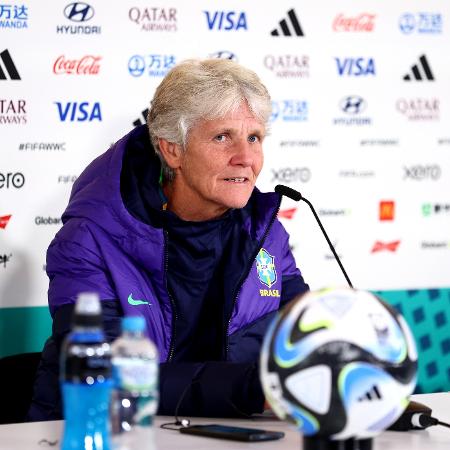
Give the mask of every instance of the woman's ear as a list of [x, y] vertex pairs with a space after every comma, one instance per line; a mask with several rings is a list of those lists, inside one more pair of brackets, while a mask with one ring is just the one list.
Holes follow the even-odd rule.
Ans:
[[182, 150], [180, 145], [170, 142], [163, 138], [159, 138], [158, 142], [160, 151], [164, 159], [169, 167], [173, 169], [177, 169], [181, 166], [182, 154]]

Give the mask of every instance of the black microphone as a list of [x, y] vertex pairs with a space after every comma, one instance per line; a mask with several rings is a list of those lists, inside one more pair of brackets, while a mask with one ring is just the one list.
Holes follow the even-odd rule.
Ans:
[[445, 427], [450, 428], [450, 424], [443, 422], [432, 416], [432, 409], [421, 403], [411, 400], [407, 407], [400, 417], [386, 429], [390, 431], [399, 431], [422, 430], [432, 426], [440, 425]]
[[277, 185], [274, 190], [277, 193], [288, 197], [295, 201], [299, 201], [301, 200], [308, 204], [330, 248], [350, 288], [354, 288], [333, 246], [318, 216], [313, 206], [310, 201], [303, 197], [301, 193], [289, 187], [282, 185]]

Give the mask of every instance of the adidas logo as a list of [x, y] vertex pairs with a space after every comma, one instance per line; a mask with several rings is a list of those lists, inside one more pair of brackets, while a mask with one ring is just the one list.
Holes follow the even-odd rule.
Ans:
[[140, 126], [141, 125], [146, 123], [149, 110], [148, 111], [148, 107], [147, 109], [143, 110], [141, 114], [142, 114], [143, 119], [143, 123], [140, 118], [139, 118], [133, 122], [133, 126], [136, 127]]
[[406, 74], [403, 78], [403, 80], [408, 81], [414, 80], [419, 81], [426, 80], [430, 81], [434, 81], [434, 77], [425, 55], [421, 55], [419, 59], [419, 63], [412, 66], [410, 74]]
[[279, 23], [279, 28], [275, 28], [271, 33], [272, 36], [294, 36], [292, 35], [300, 36], [304, 36], [302, 29], [295, 13], [294, 9], [290, 9], [287, 14], [289, 16], [285, 19], [282, 19]]
[[382, 397], [376, 385], [373, 385], [371, 389], [365, 393], [362, 397], [358, 398], [358, 401], [365, 401], [380, 400], [383, 398]]
[[4, 69], [5, 69], [11, 80], [22, 80], [17, 70], [9, 52], [6, 48], [5, 50], [0, 53], [0, 80], [6, 80], [7, 78]]

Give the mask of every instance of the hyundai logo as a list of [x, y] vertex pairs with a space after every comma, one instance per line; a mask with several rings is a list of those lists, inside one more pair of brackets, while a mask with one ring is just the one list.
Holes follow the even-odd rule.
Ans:
[[235, 53], [225, 50], [221, 50], [223, 51], [218, 51], [209, 55], [211, 58], [224, 59], [228, 59], [234, 61], [238, 61], [237, 55]]
[[362, 112], [366, 109], [367, 104], [365, 100], [359, 96], [347, 96], [340, 101], [339, 106], [344, 113], [351, 114], [358, 114]]
[[75, 2], [67, 5], [64, 9], [64, 14], [66, 18], [72, 21], [77, 22], [85, 22], [90, 20], [94, 15], [94, 9], [89, 5], [85, 3], [81, 2]]

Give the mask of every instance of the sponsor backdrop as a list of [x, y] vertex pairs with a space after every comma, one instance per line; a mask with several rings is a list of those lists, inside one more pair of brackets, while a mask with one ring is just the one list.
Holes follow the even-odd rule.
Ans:
[[[450, 61], [447, 47], [450, 34], [450, 4], [446, 1], [318, 2], [296, 1], [260, 2], [255, 0], [214, 2], [203, 0], [192, 2], [177, 0], [108, 2], [97, 0], [84, 2], [29, 0], [0, 1], [0, 355], [40, 350], [51, 326], [46, 304], [45, 250], [57, 230], [74, 181], [88, 163], [136, 125], [144, 123], [148, 104], [162, 77], [178, 62], [191, 57], [232, 58], [256, 71], [270, 90], [273, 102], [270, 133], [265, 143], [265, 164], [258, 186], [268, 192], [279, 182], [300, 190], [314, 205], [355, 287], [375, 291], [403, 311], [414, 330], [421, 352], [420, 389], [450, 389]], [[279, 215], [291, 235], [291, 243], [300, 268], [312, 288], [346, 284], [307, 205], [284, 199]]]

